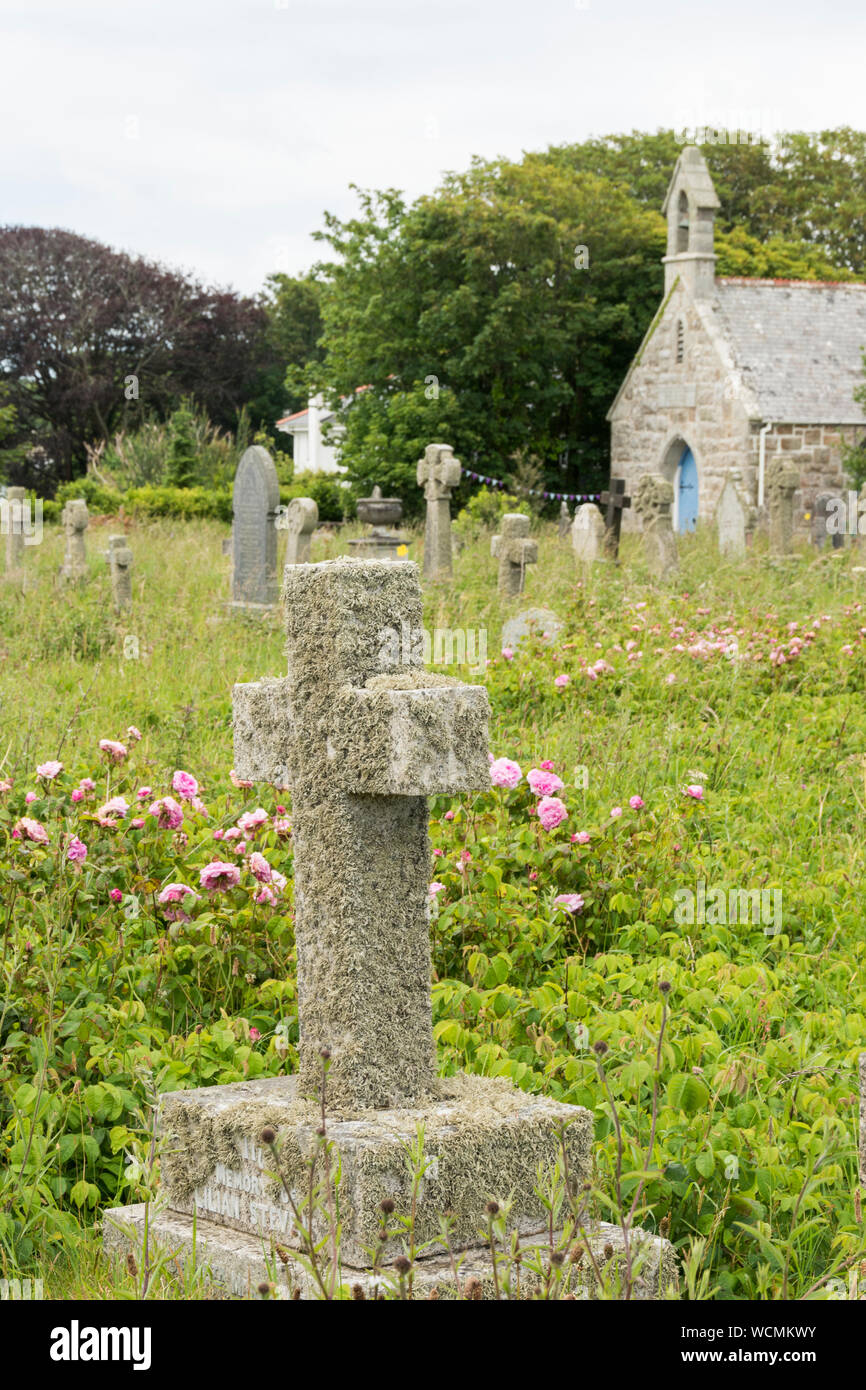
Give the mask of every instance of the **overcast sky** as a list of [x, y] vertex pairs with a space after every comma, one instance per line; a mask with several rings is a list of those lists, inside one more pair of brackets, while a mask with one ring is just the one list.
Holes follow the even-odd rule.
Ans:
[[862, 78], [866, 16], [863, 0], [724, 0], [379, 0], [19, 0], [1, 0], [2, 222], [59, 226], [191, 271], [206, 280], [255, 293], [270, 270], [301, 273], [322, 253], [310, 237], [325, 208], [345, 216], [356, 206], [349, 185], [403, 188], [411, 197], [434, 189], [443, 170], [464, 168], [473, 156], [508, 155], [610, 132], [712, 122], [721, 127], [816, 129], [845, 123], [866, 128], [866, 86]]

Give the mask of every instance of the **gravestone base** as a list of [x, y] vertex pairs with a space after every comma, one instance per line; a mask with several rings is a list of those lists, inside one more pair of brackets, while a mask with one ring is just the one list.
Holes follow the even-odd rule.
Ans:
[[[452, 1212], [452, 1242], [457, 1249], [474, 1245], [484, 1224], [488, 1200], [510, 1201], [511, 1226], [521, 1235], [544, 1227], [545, 1211], [535, 1192], [539, 1169], [552, 1170], [564, 1144], [571, 1181], [578, 1186], [591, 1178], [592, 1116], [585, 1109], [523, 1092], [504, 1079], [459, 1075], [434, 1081], [430, 1097], [411, 1106], [338, 1112], [327, 1116], [327, 1134], [332, 1145], [331, 1168], [340, 1167], [341, 1256], [356, 1269], [365, 1267], [378, 1247], [386, 1264], [403, 1250], [397, 1237], [380, 1247], [381, 1201], [391, 1199], [397, 1214], [407, 1214], [412, 1206], [413, 1178], [406, 1153], [423, 1125], [426, 1167], [416, 1208], [415, 1236], [418, 1245], [438, 1236], [442, 1214]], [[159, 1122], [162, 1188], [172, 1213], [190, 1216], [298, 1249], [292, 1201], [302, 1212], [309, 1188], [309, 1160], [316, 1158], [316, 1180], [326, 1181], [318, 1132], [322, 1116], [317, 1102], [297, 1095], [297, 1077], [291, 1076], [169, 1093], [161, 1099]], [[277, 1159], [259, 1138], [265, 1126], [276, 1132]], [[322, 1237], [327, 1229], [319, 1216], [313, 1232]]]
[[[397, 533], [377, 531], [361, 537], [349, 540], [347, 543], [354, 558], [389, 560], [398, 560], [407, 558], [405, 552], [410, 542], [410, 538]], [[404, 552], [401, 556], [398, 552], [398, 548], [402, 548]]]
[[[259, 1284], [271, 1284], [271, 1298], [292, 1299], [296, 1290], [303, 1301], [320, 1296], [313, 1279], [298, 1261], [277, 1250], [278, 1241], [230, 1229], [207, 1220], [142, 1203], [105, 1211], [103, 1245], [107, 1255], [125, 1259], [132, 1252], [141, 1266], [146, 1231], [150, 1250], [163, 1252], [188, 1270], [201, 1269], [207, 1281], [228, 1298], [259, 1298]], [[636, 1228], [630, 1232], [636, 1278], [632, 1297], [641, 1300], [661, 1299], [678, 1280], [677, 1261], [673, 1247], [666, 1239]], [[412, 1295], [414, 1300], [437, 1298], [452, 1301], [459, 1297], [449, 1257], [444, 1251], [416, 1260]], [[473, 1298], [495, 1299], [490, 1251], [481, 1246], [457, 1255], [459, 1296], [468, 1297], [470, 1281], [478, 1281]], [[624, 1244], [623, 1228], [601, 1221], [585, 1231], [596, 1267], [605, 1271], [610, 1258], [622, 1269]], [[519, 1237], [521, 1254], [520, 1297], [530, 1299], [539, 1288], [538, 1276], [530, 1267], [539, 1249], [543, 1266], [550, 1236], [543, 1227]], [[369, 1265], [358, 1267], [342, 1263], [340, 1283], [352, 1290], [359, 1286], [368, 1300], [382, 1295], [397, 1283], [393, 1270], [375, 1272]], [[578, 1263], [568, 1262], [563, 1291], [583, 1301], [595, 1297], [597, 1282], [586, 1254]], [[555, 1230], [554, 1248], [562, 1249], [563, 1230]]]

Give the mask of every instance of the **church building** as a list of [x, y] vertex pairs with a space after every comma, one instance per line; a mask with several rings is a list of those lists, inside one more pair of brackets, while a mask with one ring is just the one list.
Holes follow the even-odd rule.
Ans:
[[[664, 298], [607, 416], [611, 424], [611, 474], [625, 479], [630, 492], [644, 473], [662, 473], [674, 486], [674, 526], [682, 532], [712, 518], [729, 469], [740, 469], [743, 485], [758, 508], [764, 505], [764, 473], [769, 460], [781, 456], [800, 470], [800, 487], [793, 501], [798, 525], [811, 511], [819, 492], [842, 492], [849, 486], [842, 469], [842, 446], [866, 435], [866, 416], [852, 394], [864, 381], [862, 351], [866, 346], [866, 284], [715, 277], [714, 221], [719, 202], [705, 161], [698, 147], [688, 146], [677, 161], [662, 210], [667, 219]], [[634, 513], [625, 512], [624, 526], [635, 526]]]

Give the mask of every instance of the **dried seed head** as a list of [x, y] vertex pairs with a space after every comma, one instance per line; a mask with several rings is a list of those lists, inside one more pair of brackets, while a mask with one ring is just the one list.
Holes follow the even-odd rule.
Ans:
[[491, 1216], [496, 1216], [499, 1212], [500, 1208], [498, 1203], [493, 1199], [486, 1204], [486, 1212]]
[[408, 1273], [411, 1267], [410, 1261], [403, 1255], [399, 1255], [394, 1261], [394, 1267], [399, 1274], [404, 1275]]
[[609, 1051], [608, 1044], [603, 1040], [599, 1040], [593, 1044], [593, 1050], [598, 1057], [602, 1057]]
[[260, 1136], [260, 1140], [263, 1145], [268, 1146], [272, 1145], [275, 1141], [276, 1137], [276, 1133], [272, 1127], [267, 1126], [262, 1129]]
[[387, 1215], [389, 1215], [393, 1213], [395, 1209], [395, 1204], [393, 1200], [389, 1198], [384, 1198], [380, 1204], [380, 1210]]
[[271, 1292], [271, 1286], [268, 1282], [263, 1282], [258, 1285], [258, 1292], [261, 1297], [265, 1298], [269, 1296]]
[[605, 1261], [609, 1261], [613, 1258], [614, 1252], [613, 1246], [609, 1243], [606, 1243], [603, 1249], [603, 1253]]
[[666, 995], [670, 993], [672, 989], [671, 982], [664, 980], [659, 983], [659, 989], [662, 994]]
[[464, 1283], [464, 1295], [467, 1300], [474, 1301], [482, 1301], [482, 1286], [480, 1281], [475, 1277], [471, 1277]]
[[353, 1301], [366, 1301], [366, 1295], [362, 1285], [357, 1283], [352, 1285], [351, 1292]]
[[551, 1252], [551, 1264], [558, 1267], [563, 1264], [565, 1257], [564, 1252], [558, 1251]]
[[320, 1056], [323, 1061], [328, 1061], [331, 1057], [331, 1051], [329, 1047], [325, 1046], [320, 1049]]

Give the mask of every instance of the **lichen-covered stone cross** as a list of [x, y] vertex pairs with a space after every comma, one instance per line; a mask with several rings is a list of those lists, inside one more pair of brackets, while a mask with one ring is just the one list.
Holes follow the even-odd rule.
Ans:
[[[416, 565], [407, 562], [341, 560], [286, 567], [283, 596], [287, 636], [287, 677], [234, 686], [234, 763], [239, 776], [291, 787], [300, 1041], [299, 1090], [314, 1096], [320, 1087], [322, 1048], [331, 1050], [326, 1092], [331, 1105], [342, 1111], [412, 1104], [430, 1092], [435, 1072], [430, 993], [428, 796], [489, 788], [487, 690], [424, 671], [420, 644], [389, 641], [404, 625], [420, 635], [423, 603]], [[409, 664], [395, 664], [397, 649]]]
[[449, 444], [432, 443], [426, 447], [424, 455], [417, 463], [417, 482], [423, 487], [426, 504], [426, 516], [424, 554], [424, 572], [427, 577], [446, 576], [452, 572], [450, 501], [452, 491], [460, 482], [462, 467]]
[[509, 597], [518, 595], [523, 591], [526, 565], [536, 563], [538, 558], [538, 543], [529, 537], [530, 521], [527, 515], [516, 513], [503, 515], [500, 526], [500, 533], [491, 538], [491, 555], [499, 560], [498, 589], [503, 596]]

